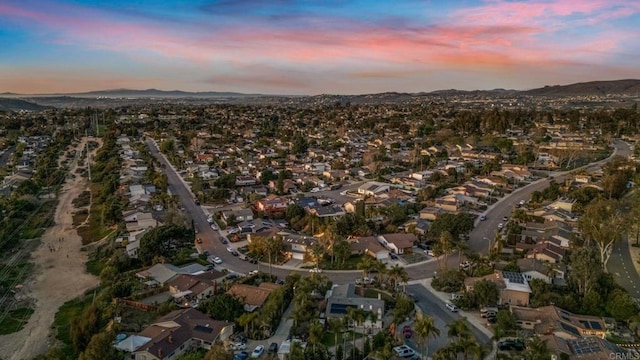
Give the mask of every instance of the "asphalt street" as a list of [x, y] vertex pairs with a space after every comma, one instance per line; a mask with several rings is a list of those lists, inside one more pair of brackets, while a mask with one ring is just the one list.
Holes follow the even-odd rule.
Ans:
[[[428, 349], [428, 356], [432, 356], [436, 349], [443, 347], [453, 340], [447, 336], [448, 329], [446, 325], [462, 317], [459, 313], [450, 311], [446, 309], [442, 301], [423, 286], [419, 284], [405, 286], [407, 291], [413, 294], [417, 300], [416, 304], [424, 314], [428, 314], [434, 318], [435, 325], [442, 333], [436, 338], [429, 338]], [[489, 345], [491, 341], [485, 334], [478, 330], [472, 325], [468, 323], [468, 326], [478, 342], [485, 345]], [[416, 342], [417, 338], [413, 337], [405, 340], [405, 343], [414, 349], [419, 350], [420, 346]]]
[[[532, 193], [536, 191], [541, 191], [547, 187], [553, 178], [556, 182], [563, 182], [567, 174], [574, 171], [559, 172], [551, 173], [552, 177], [539, 180], [516, 190], [512, 193], [504, 197], [490, 207], [484, 214], [488, 218], [484, 221], [477, 221], [476, 226], [470, 234], [468, 243], [469, 249], [475, 252], [484, 254], [488, 253], [490, 242], [495, 238], [499, 223], [503, 223], [503, 217], [510, 217], [511, 213], [521, 201], [529, 201]], [[594, 172], [600, 169], [604, 164], [612, 159], [615, 155], [627, 156], [631, 154], [631, 149], [626, 142], [619, 140], [615, 140], [611, 143], [614, 147], [614, 151], [610, 157], [584, 167], [590, 172]]]
[[627, 236], [624, 236], [622, 241], [615, 243], [613, 247], [612, 254], [607, 265], [608, 270], [613, 276], [616, 282], [621, 286], [628, 291], [630, 295], [636, 299], [636, 301], [640, 303], [640, 276], [636, 270], [629, 249]]

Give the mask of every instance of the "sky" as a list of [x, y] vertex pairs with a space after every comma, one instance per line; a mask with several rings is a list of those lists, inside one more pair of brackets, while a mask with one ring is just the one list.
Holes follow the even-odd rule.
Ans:
[[196, 91], [229, 91], [249, 93], [304, 95], [377, 93], [386, 91], [415, 92], [449, 89], [469, 90], [502, 88], [523, 90], [545, 86], [587, 81], [640, 78], [640, 1], [636, 0], [387, 0], [119, 0], [99, 1], [77, 0], [0, 0], [0, 91], [28, 94], [63, 93], [113, 89], [149, 89]]

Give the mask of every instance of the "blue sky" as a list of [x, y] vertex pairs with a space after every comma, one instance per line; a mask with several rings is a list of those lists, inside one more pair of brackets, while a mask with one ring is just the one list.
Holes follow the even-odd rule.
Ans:
[[121, 88], [203, 91], [230, 91], [278, 94], [311, 94], [328, 93], [349, 94], [394, 91], [416, 92], [450, 88], [467, 89], [511, 88], [526, 89], [555, 84], [640, 77], [635, 59], [640, 55], [640, 1], [575, 0], [571, 1], [538, 0], [526, 1], [434, 1], [404, 0], [390, 1], [336, 0], [314, 1], [276, 0], [161, 1], [3, 0], [0, 4], [0, 92], [37, 93], [68, 92]]

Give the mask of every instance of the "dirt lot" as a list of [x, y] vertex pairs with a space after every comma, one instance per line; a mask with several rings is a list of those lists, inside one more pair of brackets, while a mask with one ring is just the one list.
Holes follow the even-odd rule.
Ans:
[[[87, 273], [85, 265], [87, 254], [80, 251], [82, 245], [81, 240], [72, 226], [72, 216], [74, 208], [72, 202], [87, 186], [87, 180], [77, 175], [72, 179], [67, 179], [61, 193], [55, 215], [55, 225], [47, 230], [42, 239], [42, 243], [36, 251], [32, 254], [36, 268], [35, 272], [25, 287], [27, 295], [35, 299], [35, 311], [26, 326], [19, 332], [7, 335], [0, 336], [0, 353], [2, 358], [13, 360], [30, 359], [39, 354], [46, 352], [55, 342], [54, 334], [51, 333], [51, 326], [58, 308], [66, 302], [82, 294], [87, 290], [98, 285], [99, 279], [92, 275]], [[77, 165], [74, 161], [70, 166], [70, 174], [75, 174]], [[75, 148], [81, 151], [86, 142], [86, 138]]]

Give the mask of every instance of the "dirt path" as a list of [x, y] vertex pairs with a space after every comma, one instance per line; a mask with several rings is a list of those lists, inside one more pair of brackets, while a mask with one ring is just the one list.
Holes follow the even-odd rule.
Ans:
[[[11, 360], [31, 359], [39, 354], [44, 353], [56, 342], [51, 330], [55, 314], [65, 302], [83, 294], [87, 290], [98, 285], [100, 279], [86, 272], [85, 262], [88, 254], [81, 252], [82, 242], [72, 225], [72, 215], [74, 208], [72, 202], [81, 192], [87, 188], [87, 179], [75, 174], [78, 163], [74, 162], [70, 167], [70, 173], [76, 175], [73, 179], [67, 179], [59, 196], [59, 201], [55, 214], [55, 225], [47, 230], [42, 239], [42, 244], [32, 254], [36, 269], [34, 274], [26, 286], [29, 291], [28, 295], [36, 300], [35, 310], [26, 326], [19, 332], [7, 335], [0, 336], [0, 353], [3, 358]], [[76, 145], [76, 150], [82, 150], [86, 143], [87, 139], [83, 138], [80, 144]], [[98, 142], [102, 145], [100, 139], [92, 139]]]

